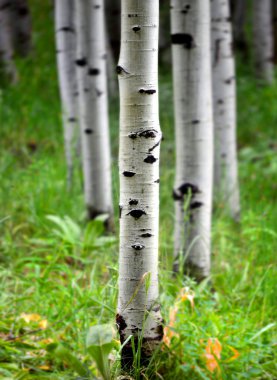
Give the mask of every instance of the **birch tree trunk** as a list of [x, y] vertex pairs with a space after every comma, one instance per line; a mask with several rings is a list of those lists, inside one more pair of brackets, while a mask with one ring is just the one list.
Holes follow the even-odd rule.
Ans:
[[3, 65], [3, 70], [6, 76], [14, 83], [18, 80], [18, 76], [16, 67], [13, 59], [14, 57], [13, 33], [12, 12], [12, 5], [13, 5], [12, 1], [0, 0], [0, 60], [2, 67]]
[[266, 83], [271, 84], [274, 78], [273, 51], [273, 35], [271, 17], [272, 19], [272, 4], [271, 0], [253, 0], [253, 27], [254, 49], [254, 56], [256, 72], [257, 78], [261, 80]]
[[68, 188], [70, 188], [72, 183], [74, 164], [74, 154], [76, 145], [77, 131], [77, 118], [78, 112], [76, 102], [76, 94], [77, 88], [75, 64], [76, 36], [75, 30], [73, 22], [74, 18], [73, 0], [65, 0], [61, 1], [57, 0], [55, 6], [56, 45], [60, 93], [62, 102], [65, 149], [67, 166], [67, 180]]
[[82, 155], [84, 179], [85, 202], [89, 219], [94, 219], [96, 216], [107, 213], [108, 217], [106, 225], [107, 229], [112, 229], [113, 223], [113, 213], [111, 183], [111, 174], [110, 147], [108, 125], [107, 86], [105, 38], [104, 13], [104, 9], [103, 0], [93, 0], [85, 1], [75, 0], [77, 40], [77, 55], [76, 59], [77, 71], [77, 80], [79, 104], [79, 121], [81, 132]]
[[[32, 27], [31, 16], [29, 6], [27, 0], [14, 0], [13, 8], [14, 10], [14, 21], [13, 19], [14, 25], [13, 24], [14, 32], [14, 40], [17, 52], [22, 56], [26, 56], [30, 53], [32, 45]], [[62, 1], [57, 1], [58, 4]]]
[[180, 0], [171, 0], [171, 28], [173, 67], [176, 147], [176, 167], [175, 186], [173, 194], [175, 202], [175, 259], [174, 270], [178, 270], [178, 265], [180, 253], [184, 262], [185, 271], [199, 281], [208, 276], [210, 271], [210, 244], [213, 160], [213, 126], [211, 80], [210, 26], [210, 0], [191, 0], [184, 2]]
[[236, 89], [234, 56], [232, 46], [232, 30], [229, 5], [229, 0], [214, 0], [211, 2], [212, 24], [212, 56], [213, 78], [213, 101], [215, 134], [214, 159], [214, 192], [223, 200], [227, 207], [229, 213], [234, 220], [239, 220], [240, 212], [237, 161], [236, 132]]
[[273, 30], [274, 48], [274, 60], [275, 66], [277, 63], [277, 1], [273, 1]]
[[[120, 184], [120, 248], [119, 271], [119, 290], [117, 323], [122, 344], [130, 335], [134, 336], [136, 347], [141, 343], [141, 357], [142, 362], [146, 361], [161, 342], [163, 335], [162, 320], [158, 303], [158, 234], [159, 212], [159, 157], [161, 134], [159, 123], [158, 96], [158, 44], [159, 0], [122, 0], [122, 20], [121, 49], [119, 63], [117, 70], [119, 78], [120, 98], [120, 145], [119, 162]], [[134, 358], [130, 340], [122, 349], [122, 367], [130, 367]]]

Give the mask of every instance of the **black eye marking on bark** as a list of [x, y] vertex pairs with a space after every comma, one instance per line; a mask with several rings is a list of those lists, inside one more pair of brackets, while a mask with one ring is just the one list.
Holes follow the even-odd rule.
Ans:
[[123, 207], [122, 205], [119, 205], [119, 219], [121, 219], [121, 218]]
[[75, 122], [78, 120], [76, 118], [72, 117], [70, 118], [68, 118], [68, 122]]
[[27, 16], [29, 13], [29, 11], [27, 7], [20, 7], [18, 10], [18, 14], [21, 16]]
[[138, 14], [128, 14], [129, 19], [130, 18], [134, 17], [138, 17]]
[[137, 205], [139, 203], [138, 200], [134, 199], [132, 199], [129, 201], [129, 205]]
[[71, 27], [63, 27], [59, 29], [58, 32], [66, 32], [75, 33], [74, 29]]
[[83, 67], [87, 65], [87, 60], [85, 57], [83, 58], [78, 59], [75, 61], [76, 65]]
[[95, 4], [94, 9], [100, 9], [100, 5], [96, 5]]
[[136, 175], [136, 173], [134, 172], [128, 171], [124, 171], [122, 174], [126, 177], [132, 177]]
[[148, 155], [144, 160], [145, 164], [146, 163], [152, 164], [157, 161], [157, 157], [156, 159], [153, 155]]
[[87, 134], [92, 134], [93, 132], [94, 131], [90, 129], [86, 129], [83, 131]]
[[89, 68], [88, 73], [88, 75], [93, 76], [98, 75], [100, 74], [100, 70], [96, 68]]
[[141, 30], [141, 27], [138, 25], [136, 25], [132, 27], [132, 29], [135, 33]]
[[144, 93], [148, 95], [151, 95], [156, 93], [156, 91], [157, 90], [153, 89], [144, 90], [146, 89], [141, 89], [140, 88], [139, 93], [143, 94]]
[[135, 219], [139, 219], [142, 215], [146, 215], [145, 211], [138, 209], [133, 209], [135, 210], [131, 210], [127, 215], [129, 215], [135, 218]]
[[136, 139], [138, 137], [151, 138], [155, 138], [157, 133], [159, 133], [154, 129], [149, 129], [139, 132], [133, 132], [128, 135], [128, 137], [132, 139]]
[[79, 92], [74, 92], [73, 94], [76, 98], [79, 94]]
[[196, 194], [200, 192], [197, 186], [194, 185], [190, 183], [184, 183], [177, 189], [175, 190], [174, 188], [172, 196], [175, 201], [184, 200], [184, 196], [187, 195], [191, 194], [192, 197]]
[[190, 193], [193, 195], [198, 193], [200, 192], [197, 186], [194, 185], [190, 183], [185, 183], [181, 185], [178, 189], [182, 194], [187, 195]]
[[86, 93], [90, 92], [90, 89], [89, 88], [85, 88], [84, 91]]
[[193, 38], [190, 34], [182, 33], [171, 34], [171, 40], [172, 44], [176, 44], [183, 45], [187, 49], [191, 49], [195, 47], [194, 39]]
[[153, 235], [149, 233], [145, 233], [141, 235], [140, 236], [144, 238], [149, 238], [153, 236]]
[[101, 97], [99, 96], [103, 95], [103, 92], [97, 89], [95, 90], [96, 92], [97, 97]]
[[158, 183], [159, 184], [160, 183], [160, 179], [158, 179], [154, 181], [154, 183]]
[[162, 134], [159, 140], [153, 147], [149, 148], [148, 153], [150, 153], [156, 148], [159, 146], [162, 140]]
[[131, 74], [128, 72], [122, 67], [118, 65], [116, 68], [117, 75], [118, 73], [119, 75], [122, 74]]
[[223, 99], [219, 99], [217, 102], [217, 104], [224, 104], [224, 100]]
[[186, 5], [184, 9], [184, 10], [181, 11], [181, 13], [186, 14], [188, 13], [191, 7], [189, 6], [191, 5]]
[[232, 77], [231, 77], [225, 80], [224, 82], [227, 84], [231, 84], [232, 82], [235, 78], [234, 76]]
[[192, 124], [199, 124], [200, 122], [200, 120], [192, 120]]
[[199, 208], [204, 204], [201, 202], [194, 201], [196, 202], [192, 202], [189, 207], [191, 210]]
[[127, 326], [127, 325], [124, 319], [121, 315], [117, 314], [116, 317], [116, 324], [119, 332], [123, 331]]
[[138, 251], [143, 249], [146, 247], [142, 244], [140, 243], [136, 243], [131, 246], [133, 249]]

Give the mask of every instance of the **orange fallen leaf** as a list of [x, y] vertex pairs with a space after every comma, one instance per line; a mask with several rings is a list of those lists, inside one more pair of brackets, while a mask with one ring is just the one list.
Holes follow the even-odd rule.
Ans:
[[221, 357], [222, 345], [221, 344], [217, 338], [209, 338], [208, 341], [207, 346], [206, 346], [204, 355], [206, 362], [206, 366], [209, 371], [213, 373], [216, 369], [220, 373], [220, 369], [218, 361], [222, 358]]
[[174, 336], [175, 336], [179, 335], [170, 328], [174, 326], [176, 320], [178, 309], [178, 308], [176, 305], [172, 308], [170, 308], [169, 319], [169, 324], [164, 329], [164, 334], [163, 341], [165, 344], [165, 345], [169, 346], [172, 338]]

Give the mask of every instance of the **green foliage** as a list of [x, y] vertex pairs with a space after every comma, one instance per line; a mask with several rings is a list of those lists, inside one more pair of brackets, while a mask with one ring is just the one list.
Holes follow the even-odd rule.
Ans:
[[[66, 175], [59, 98], [56, 75], [53, 23], [50, 2], [33, 0], [31, 4], [34, 15], [34, 53], [26, 60], [18, 60], [20, 79], [19, 85], [3, 89], [0, 94], [0, 120], [1, 124], [0, 155], [1, 188], [0, 193], [0, 378], [4, 380], [13, 379], [75, 379], [89, 369], [91, 378], [101, 375], [116, 377], [118, 372], [120, 347], [111, 338], [98, 341], [100, 327], [94, 327], [87, 336], [90, 326], [105, 324], [116, 317], [118, 240], [111, 236], [104, 236], [103, 220], [85, 224], [81, 175], [77, 164], [74, 176], [74, 186], [71, 192], [66, 191]], [[171, 78], [167, 69], [161, 74], [160, 96], [161, 100], [160, 114], [164, 140], [162, 144], [161, 167], [160, 258], [161, 269], [160, 280], [162, 313], [167, 326], [170, 321], [169, 310], [175, 305], [178, 309], [172, 329], [173, 334], [169, 347], [165, 345], [155, 355], [148, 368], [141, 368], [139, 358], [133, 373], [147, 379], [218, 379], [234, 380], [249, 379], [277, 379], [276, 352], [276, 299], [277, 289], [275, 259], [277, 248], [277, 162], [276, 157], [277, 87], [258, 88], [246, 64], [239, 66], [238, 89], [239, 126], [238, 130], [242, 211], [241, 225], [232, 223], [225, 214], [223, 204], [217, 201], [213, 225], [213, 250], [212, 291], [208, 281], [199, 286], [179, 276], [172, 280], [172, 251], [173, 202], [171, 195], [174, 177], [174, 146]], [[114, 200], [118, 203], [117, 148], [118, 142], [118, 105], [114, 103], [110, 106], [113, 149]], [[205, 354], [209, 338], [217, 338], [222, 346], [221, 357], [218, 361], [220, 373], [208, 371]], [[195, 293], [193, 309], [187, 299], [180, 301], [180, 290], [185, 287]], [[108, 349], [114, 347], [109, 358], [109, 371], [107, 361]], [[28, 323], [22, 313], [34, 316]], [[233, 349], [240, 354], [234, 359]], [[48, 322], [46, 326], [40, 323], [44, 320]]]

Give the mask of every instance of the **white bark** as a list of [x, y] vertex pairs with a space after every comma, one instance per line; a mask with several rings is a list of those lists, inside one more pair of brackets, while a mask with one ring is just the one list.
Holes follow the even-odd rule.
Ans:
[[64, 135], [67, 169], [67, 179], [68, 187], [72, 186], [72, 182], [74, 163], [74, 157], [77, 135], [77, 114], [78, 116], [76, 93], [77, 89], [75, 65], [76, 36], [73, 22], [74, 18], [73, 0], [57, 0], [55, 6], [55, 17], [56, 39], [57, 58], [59, 81], [60, 93], [62, 102]]
[[79, 95], [79, 120], [81, 132], [82, 158], [83, 164], [85, 199], [89, 219], [92, 219], [101, 214], [107, 214], [109, 217], [107, 221], [107, 229], [112, 228], [112, 221], [113, 211], [112, 202], [110, 148], [108, 126], [107, 84], [105, 38], [104, 13], [103, 0], [93, 0], [85, 1], [75, 0], [77, 40], [77, 54], [76, 58], [78, 91]]
[[271, 18], [272, 16], [272, 4], [271, 0], [253, 0], [253, 28], [254, 50], [254, 56], [256, 71], [257, 78], [258, 78], [267, 83], [272, 83], [274, 78], [273, 51], [273, 35]]
[[[181, 252], [185, 263], [185, 271], [199, 281], [209, 275], [210, 269], [210, 244], [211, 222], [212, 184], [213, 160], [213, 126], [211, 80], [210, 26], [210, 0], [192, 0], [184, 2], [180, 0], [171, 0], [171, 22], [172, 44], [174, 91], [175, 122], [176, 140], [176, 166], [175, 187], [173, 195], [175, 200], [175, 261], [174, 270], [178, 269], [178, 259]], [[184, 211], [184, 203], [188, 205]]]
[[[135, 342], [138, 343], [138, 336], [142, 335], [142, 360], [146, 359], [159, 344], [163, 336], [160, 309], [157, 304], [158, 292], [158, 234], [159, 212], [159, 157], [161, 134], [159, 123], [158, 96], [158, 42], [159, 0], [122, 0], [122, 26], [120, 59], [117, 69], [119, 76], [120, 100], [120, 145], [119, 162], [120, 184], [120, 250], [119, 273], [119, 292], [117, 321], [122, 344], [131, 335], [135, 336]], [[122, 354], [122, 366], [130, 366], [133, 355], [130, 341], [124, 348]], [[149, 288], [146, 284], [148, 273], [150, 277]]]
[[0, 61], [5, 73], [8, 77], [14, 84], [18, 78], [17, 70], [13, 59], [14, 55], [13, 36], [12, 10], [12, 1], [0, 0]]
[[233, 52], [232, 29], [230, 18], [229, 0], [212, 0], [211, 4], [212, 22], [212, 56], [213, 78], [213, 96], [215, 133], [214, 146], [214, 193], [225, 202], [229, 213], [235, 220], [239, 220], [240, 211], [237, 160], [236, 133], [236, 90], [235, 65]]

